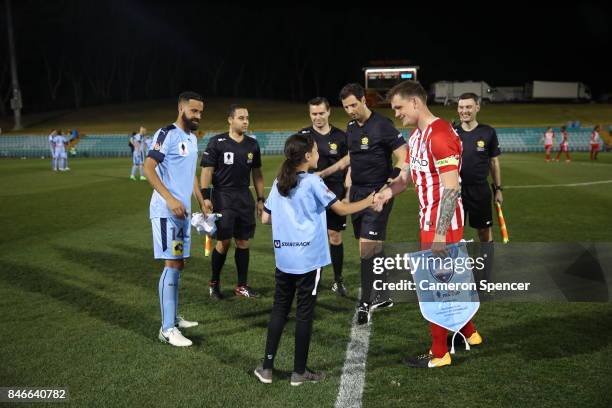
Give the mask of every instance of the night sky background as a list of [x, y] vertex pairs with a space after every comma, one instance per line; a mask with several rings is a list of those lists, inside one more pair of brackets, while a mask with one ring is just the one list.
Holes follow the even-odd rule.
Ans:
[[[611, 5], [585, 2], [537, 9], [527, 4], [500, 2], [480, 8], [474, 3], [457, 3], [457, 10], [442, 3], [431, 9], [420, 9], [412, 5], [400, 9], [393, 3], [373, 3], [370, 8], [273, 8], [260, 5], [224, 7], [212, 7], [203, 2], [159, 1], [48, 1], [12, 0], [14, 30], [18, 61], [18, 71], [26, 113], [118, 102], [174, 97], [182, 90], [190, 89], [200, 92], [207, 98], [219, 96], [265, 98], [304, 101], [315, 95], [324, 95], [336, 102], [339, 89], [347, 82], [363, 81], [362, 68], [372, 61], [401, 61], [420, 66], [419, 78], [426, 87], [436, 80], [484, 80], [493, 86], [517, 86], [531, 80], [583, 81], [592, 88], [594, 98], [612, 91], [611, 70]], [[10, 76], [5, 4], [2, 0], [0, 16], [0, 115], [9, 114]]]

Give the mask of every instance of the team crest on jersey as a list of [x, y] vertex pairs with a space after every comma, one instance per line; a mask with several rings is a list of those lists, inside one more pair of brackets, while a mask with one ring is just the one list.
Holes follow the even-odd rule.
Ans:
[[425, 152], [427, 148], [427, 146], [425, 142], [421, 142], [419, 149], [419, 151], [421, 154], [425, 153]]
[[233, 165], [234, 161], [234, 153], [232, 152], [225, 152], [224, 155], [224, 164], [229, 165]]
[[363, 150], [367, 150], [369, 148], [368, 143], [369, 145], [369, 140], [367, 136], [365, 136], [361, 138], [361, 149]]
[[251, 152], [250, 151], [247, 155], [247, 163], [250, 164], [252, 163], [254, 156], [255, 155]]
[[187, 146], [185, 142], [181, 142], [179, 146], [179, 155], [182, 157], [186, 157], [189, 153]]
[[477, 151], [481, 152], [485, 150], [485, 142], [482, 140], [478, 140], [476, 144], [477, 146]]
[[338, 147], [336, 143], [331, 143], [329, 144], [330, 152], [328, 153], [333, 154], [337, 154], [337, 149]]

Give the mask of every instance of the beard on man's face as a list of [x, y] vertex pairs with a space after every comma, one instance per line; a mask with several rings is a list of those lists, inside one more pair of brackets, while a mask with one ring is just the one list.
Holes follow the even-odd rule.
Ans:
[[182, 118], [183, 122], [187, 125], [190, 130], [193, 131], [197, 130], [199, 126], [199, 120], [196, 118], [191, 118], [191, 119], [187, 117], [186, 113], [183, 113]]

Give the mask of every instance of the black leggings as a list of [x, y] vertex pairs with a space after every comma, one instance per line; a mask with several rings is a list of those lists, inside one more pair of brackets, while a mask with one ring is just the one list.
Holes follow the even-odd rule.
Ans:
[[318, 285], [321, 272], [321, 268], [304, 274], [291, 274], [283, 272], [277, 268], [275, 274], [275, 295], [269, 324], [263, 368], [272, 370], [280, 339], [295, 295], [297, 292], [297, 302], [295, 336], [294, 372], [304, 374], [309, 350]]

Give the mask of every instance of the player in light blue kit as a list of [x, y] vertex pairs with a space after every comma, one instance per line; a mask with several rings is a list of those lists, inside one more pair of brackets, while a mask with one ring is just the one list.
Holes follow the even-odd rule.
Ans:
[[56, 164], [54, 150], [54, 139], [57, 134], [57, 130], [53, 129], [51, 133], [49, 134], [48, 139], [50, 151], [51, 162], [51, 166], [52, 170], [56, 170]]
[[[145, 135], [143, 142], [144, 149], [143, 150], [143, 157], [146, 158], [153, 145], [153, 140], [151, 136], [149, 135]], [[146, 129], [144, 129], [145, 131], [146, 133]]]
[[138, 170], [140, 175], [140, 180], [146, 180], [146, 177], [143, 176], [143, 161], [145, 157], [145, 149], [144, 138], [146, 131], [145, 127], [140, 127], [139, 132], [131, 137], [130, 140], [134, 147], [133, 156], [133, 164], [130, 179], [133, 180], [137, 180], [136, 175], [136, 170]]
[[295, 134], [287, 139], [284, 151], [286, 158], [264, 206], [261, 223], [271, 224], [276, 264], [274, 305], [271, 313], [263, 362], [253, 372], [262, 383], [271, 384], [274, 360], [280, 340], [294, 297], [298, 297], [296, 310], [294, 367], [290, 385], [297, 386], [307, 382], [316, 382], [324, 379], [324, 374], [306, 368], [312, 330], [312, 323], [319, 281], [322, 267], [331, 263], [327, 229], [326, 210], [329, 208], [340, 215], [347, 215], [361, 211], [373, 205], [374, 193], [358, 202], [346, 203], [338, 201], [334, 193], [327, 187], [319, 176], [306, 172], [316, 168], [319, 157], [317, 144], [311, 134]]
[[54, 149], [53, 157], [54, 163], [54, 171], [66, 171], [70, 169], [67, 166], [67, 161], [66, 146], [68, 142], [61, 130], [55, 135], [53, 139]]
[[191, 208], [191, 194], [195, 196], [202, 209], [204, 201], [196, 179], [196, 169], [198, 154], [196, 137], [192, 132], [198, 129], [199, 124], [204, 106], [202, 96], [192, 92], [183, 92], [178, 99], [178, 117], [175, 123], [157, 131], [153, 138], [153, 147], [149, 152], [144, 164], [144, 173], [154, 189], [150, 205], [150, 217], [152, 226], [155, 259], [165, 259], [165, 266], [159, 282], [159, 292], [162, 322], [158, 337], [160, 341], [179, 347], [191, 346], [193, 342], [183, 336], [179, 329], [197, 326], [198, 322], [190, 322], [177, 315], [178, 305], [178, 289], [180, 274], [184, 267], [184, 259], [189, 257], [191, 234], [190, 228]]

